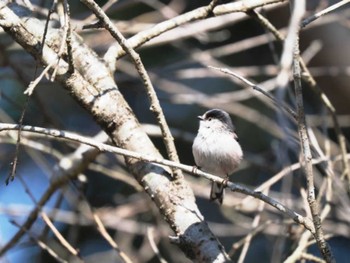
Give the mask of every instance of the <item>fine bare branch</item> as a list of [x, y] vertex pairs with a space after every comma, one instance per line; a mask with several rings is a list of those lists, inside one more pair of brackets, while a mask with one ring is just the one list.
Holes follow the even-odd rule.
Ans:
[[[307, 183], [307, 198], [311, 212], [315, 229], [316, 230], [314, 234], [315, 239], [323, 257], [328, 262], [335, 262], [331, 249], [324, 237], [318, 205], [316, 199], [313, 170], [311, 149], [307, 132], [307, 127], [303, 102], [301, 79], [301, 71], [299, 61], [300, 54], [299, 49], [299, 41], [298, 32], [297, 30], [294, 42], [293, 57], [293, 73], [298, 119], [298, 128], [302, 152], [303, 166]], [[295, 16], [300, 20], [301, 19], [305, 9], [305, 1], [296, 1], [294, 9]]]
[[[214, 182], [223, 183], [223, 178], [198, 170], [194, 171], [193, 166], [190, 166], [153, 156], [131, 151], [102, 143], [96, 142], [94, 139], [86, 137], [66, 131], [29, 126], [22, 126], [23, 132], [33, 132], [43, 134], [64, 140], [67, 140], [85, 144], [93, 147], [102, 152], [109, 152], [125, 156], [150, 163], [155, 163], [171, 167], [180, 169], [188, 173], [197, 175]], [[306, 217], [304, 217], [294, 211], [289, 209], [279, 202], [265, 195], [261, 192], [252, 190], [244, 186], [231, 182], [227, 182], [226, 185], [231, 191], [245, 194], [256, 198], [272, 206], [292, 219], [297, 223], [302, 225], [312, 233], [316, 232], [311, 221]], [[17, 130], [19, 125], [11, 124], [0, 124], [0, 131], [9, 130]]]
[[301, 24], [302, 27], [305, 27], [312, 22], [321, 17], [329, 13], [334, 11], [339, 8], [349, 3], [350, 3], [350, 0], [343, 0], [330, 6], [315, 14], [303, 20]]

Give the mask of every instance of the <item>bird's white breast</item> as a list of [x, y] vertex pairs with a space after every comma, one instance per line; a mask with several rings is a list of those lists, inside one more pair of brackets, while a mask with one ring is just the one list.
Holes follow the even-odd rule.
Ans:
[[239, 144], [234, 137], [234, 133], [232, 132], [220, 130], [215, 132], [210, 128], [204, 125], [200, 125], [200, 128], [197, 136], [194, 141], [193, 148], [193, 153], [197, 166], [201, 167], [205, 171], [221, 176], [226, 176], [232, 173], [237, 167], [241, 160], [243, 156], [242, 150]]

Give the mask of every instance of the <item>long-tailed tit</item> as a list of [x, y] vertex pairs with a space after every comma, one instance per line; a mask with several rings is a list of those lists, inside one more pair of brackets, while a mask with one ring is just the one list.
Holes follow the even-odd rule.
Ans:
[[[213, 109], [208, 111], [201, 116], [198, 116], [200, 123], [198, 133], [194, 141], [192, 148], [193, 153], [196, 165], [204, 171], [221, 177], [227, 180], [229, 175], [233, 173], [236, 168], [237, 168], [243, 157], [243, 153], [239, 143], [238, 142], [238, 138], [234, 130], [234, 126], [228, 113], [219, 109]], [[220, 204], [222, 204], [224, 193], [224, 186], [221, 184], [213, 182], [210, 195], [210, 200], [218, 200]]]

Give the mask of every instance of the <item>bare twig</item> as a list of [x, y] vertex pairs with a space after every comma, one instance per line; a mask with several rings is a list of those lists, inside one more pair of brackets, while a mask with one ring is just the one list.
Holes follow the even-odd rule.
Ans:
[[344, 5], [348, 4], [350, 1], [350, 0], [343, 0], [335, 4], [330, 6], [319, 12], [303, 20], [301, 24], [301, 27], [305, 27], [309, 24], [322, 16], [323, 16], [329, 13], [334, 11], [338, 8], [339, 8]]
[[[65, 260], [60, 257], [59, 256], [57, 253], [46, 244], [40, 240], [38, 239], [26, 229], [24, 229], [22, 230], [26, 232], [25, 233], [30, 237], [30, 239], [37, 243], [39, 247], [48, 253], [56, 260], [61, 263], [67, 263], [69, 262]], [[12, 224], [22, 229], [23, 227], [20, 226], [17, 222], [13, 221], [11, 221]]]
[[304, 259], [311, 262], [322, 263], [326, 263], [326, 261], [321, 259], [322, 258], [320, 258], [308, 253], [301, 253], [301, 259]]
[[229, 253], [230, 256], [232, 257], [239, 248], [243, 246], [248, 238], [251, 238], [255, 236], [264, 230], [269, 225], [273, 223], [271, 220], [266, 220], [268, 221], [264, 221], [261, 225], [259, 225], [250, 231], [249, 235], [244, 236], [244, 237], [233, 244], [232, 243], [232, 247]]
[[18, 129], [16, 145], [13, 161], [11, 163], [11, 168], [10, 173], [5, 182], [7, 186], [9, 183], [9, 182], [14, 180], [17, 169], [19, 152], [20, 151], [21, 137], [21, 127], [23, 123], [25, 114], [29, 103], [29, 97], [27, 97], [18, 123], [19, 123], [19, 129]]
[[284, 2], [286, 0], [263, 0], [265, 1], [257, 0], [246, 0], [244, 1], [239, 1], [232, 3], [217, 6], [214, 10], [214, 14], [217, 15], [221, 15], [225, 14], [239, 11], [240, 12], [246, 12], [250, 10], [255, 8], [264, 6], [265, 5], [272, 4], [280, 2]]
[[[307, 126], [305, 118], [301, 81], [301, 71], [299, 61], [300, 54], [299, 49], [299, 43], [298, 32], [296, 30], [294, 39], [293, 62], [293, 66], [294, 84], [298, 118], [298, 128], [302, 152], [303, 163], [307, 184], [307, 198], [311, 212], [315, 229], [314, 236], [322, 255], [327, 262], [335, 262], [331, 249], [325, 239], [321, 223], [321, 219], [319, 213], [318, 203], [316, 202], [314, 180], [311, 149], [307, 132]], [[294, 12], [300, 21], [305, 8], [305, 2], [300, 0], [295, 2]]]
[[[260, 192], [251, 190], [241, 185], [230, 182], [229, 183], [228, 181], [227, 186], [231, 191], [236, 192], [242, 193], [253, 197], [259, 199], [264, 202], [272, 206], [281, 212], [285, 215], [291, 218], [297, 223], [303, 226], [307, 229], [313, 234], [315, 233], [315, 229], [311, 221], [308, 217], [304, 217], [292, 210], [286, 207], [280, 203], [273, 199], [265, 195]], [[212, 181], [216, 181], [215, 177], [209, 176], [205, 174], [200, 173], [199, 175]], [[222, 178], [221, 181], [222, 183]]]
[[242, 76], [239, 75], [227, 69], [220, 68], [209, 66], [209, 68], [210, 68], [221, 71], [222, 72], [230, 75], [240, 80], [247, 85], [256, 90], [260, 92], [270, 99], [271, 99], [274, 104], [289, 114], [292, 118], [292, 119], [296, 119], [296, 114], [289, 106], [284, 103], [281, 102], [276, 99], [270, 94], [260, 87]]
[[[173, 168], [180, 169], [188, 173], [200, 176], [214, 182], [223, 183], [223, 178], [207, 173], [198, 170], [194, 172], [192, 166], [190, 166], [175, 162], [127, 150], [97, 142], [95, 140], [69, 132], [52, 129], [48, 129], [30, 126], [22, 126], [23, 131], [34, 132], [43, 134], [65, 140], [73, 141], [85, 144], [94, 147], [102, 152], [109, 152], [149, 162], [165, 165]], [[226, 187], [232, 191], [241, 193], [255, 197], [274, 207], [292, 219], [297, 223], [302, 225], [312, 233], [316, 231], [315, 230], [309, 218], [305, 217], [286, 207], [277, 201], [265, 195], [260, 192], [254, 191], [244, 186], [231, 182], [227, 182]], [[18, 130], [18, 125], [0, 123], [0, 131], [5, 130]], [[67, 182], [70, 179], [64, 178], [54, 183], [60, 186]], [[50, 188], [54, 187], [50, 184]]]
[[[245, 238], [244, 244], [242, 250], [242, 251], [238, 260], [237, 263], [242, 263], [244, 262], [250, 245], [253, 238], [256, 233], [253, 232], [249, 233]], [[265, 203], [263, 202], [262, 201], [259, 205], [257, 213], [254, 217], [253, 223], [252, 224], [252, 228], [255, 229], [257, 228], [261, 219], [261, 214], [263, 210], [264, 212]], [[267, 190], [265, 194], [269, 194]]]
[[69, 66], [68, 71], [71, 73], [75, 72], [74, 71], [74, 67], [72, 51], [71, 40], [71, 35], [70, 12], [69, 5], [67, 1], [68, 0], [59, 0], [59, 5], [63, 5], [63, 12], [61, 20], [63, 32], [62, 37], [61, 44], [58, 53], [58, 57], [56, 65], [50, 79], [52, 81], [54, 80], [57, 73], [57, 71], [59, 67], [59, 63], [65, 50], [65, 47], [67, 47], [68, 63]]
[[72, 246], [63, 236], [57, 229], [52, 222], [45, 212], [41, 212], [40, 214], [43, 220], [51, 230], [57, 238], [62, 245], [64, 247], [73, 255], [76, 257], [81, 259], [80, 256], [79, 251]]
[[[276, 78], [276, 86], [281, 89], [285, 89], [288, 83], [291, 71], [291, 67], [293, 60], [293, 49], [296, 37], [299, 31], [299, 24], [302, 18], [304, 12], [296, 12], [297, 8], [298, 7], [306, 3], [302, 0], [301, 0], [301, 4], [297, 1], [293, 2], [294, 7], [290, 21], [287, 35], [285, 39], [283, 47], [283, 52], [280, 61], [280, 65], [281, 69], [279, 73]], [[267, 29], [271, 29], [268, 26]], [[274, 35], [277, 36], [277, 34]]]
[[[162, 22], [156, 25], [149, 29], [143, 31], [135, 35], [127, 40], [128, 45], [134, 48], [136, 48], [142, 45], [152, 39], [164, 33], [180, 26], [194, 21], [199, 20], [206, 18], [211, 11], [216, 16], [232, 13], [239, 12], [246, 12], [252, 9], [269, 4], [284, 2], [284, 0], [248, 0], [243, 0], [230, 4], [219, 5], [212, 9], [213, 5], [204, 6], [180, 15], [168, 20]], [[115, 61], [126, 54], [125, 50], [118, 45], [112, 45], [105, 54], [104, 58], [107, 62], [111, 71], [115, 71]]]
[[[30, 98], [34, 90], [34, 89], [46, 73], [52, 66], [51, 64], [46, 66], [45, 70], [40, 74], [41, 75], [34, 80], [36, 81], [31, 82], [28, 87], [24, 93], [28, 95], [28, 98], [27, 98], [23, 108], [19, 123], [21, 126], [23, 123], [24, 119]], [[21, 131], [19, 128], [18, 132], [17, 141], [14, 159], [13, 160], [11, 164], [11, 169], [10, 174], [6, 180], [6, 185], [11, 181], [13, 181], [15, 177], [16, 171], [17, 170], [18, 158], [20, 147], [19, 148], [21, 137]], [[50, 17], [53, 12], [56, 5], [56, 1], [54, 1], [47, 17], [45, 26], [42, 38], [41, 47], [41, 54], [43, 51], [44, 45], [47, 33], [49, 20], [50, 20]], [[37, 64], [36, 67], [38, 66]]]
[[92, 211], [93, 217], [94, 220], [97, 226], [97, 229], [105, 239], [113, 248], [118, 254], [124, 263], [132, 263], [132, 260], [120, 249], [118, 245], [108, 233], [100, 218], [96, 213]]
[[45, 67], [45, 68], [35, 80], [30, 82], [30, 83], [27, 88], [24, 92], [25, 95], [31, 96], [33, 93], [35, 88], [46, 74], [50, 71], [53, 66], [53, 64], [50, 64]]
[[155, 230], [155, 229], [150, 227], [148, 228], [147, 229], [147, 237], [151, 247], [159, 261], [159, 262], [163, 263], [167, 263], [167, 262], [162, 256], [158, 248], [156, 243], [155, 242], [154, 234]]

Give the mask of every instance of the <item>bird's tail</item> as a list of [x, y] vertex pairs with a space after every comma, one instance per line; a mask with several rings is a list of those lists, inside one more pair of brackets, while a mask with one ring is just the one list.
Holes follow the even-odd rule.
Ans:
[[219, 203], [221, 205], [223, 201], [224, 193], [224, 186], [222, 184], [214, 182], [212, 182], [212, 184], [210, 196], [210, 200], [213, 201], [217, 200]]

